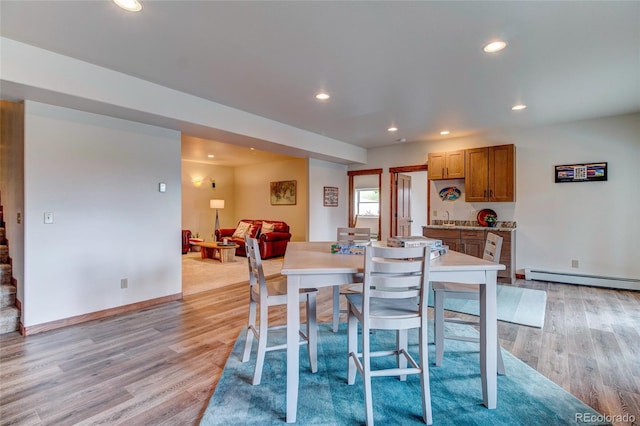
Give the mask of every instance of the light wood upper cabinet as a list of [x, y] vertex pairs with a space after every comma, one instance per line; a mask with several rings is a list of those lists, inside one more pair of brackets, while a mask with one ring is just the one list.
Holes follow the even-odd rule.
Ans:
[[467, 149], [465, 159], [465, 202], [481, 202], [485, 201], [500, 202], [510, 202], [515, 201], [515, 145], [503, 145], [490, 147]]
[[434, 180], [449, 179], [460, 179], [465, 177], [465, 150], [458, 150], [460, 151], [455, 151], [440, 153], [432, 153], [428, 154], [428, 179]]

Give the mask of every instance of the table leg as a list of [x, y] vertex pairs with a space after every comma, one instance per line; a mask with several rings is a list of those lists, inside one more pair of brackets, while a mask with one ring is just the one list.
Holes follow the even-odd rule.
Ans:
[[235, 252], [235, 248], [233, 249], [221, 249], [220, 254], [221, 262], [223, 263], [234, 262]]
[[299, 346], [300, 312], [299, 293], [301, 276], [287, 275], [287, 325], [287, 367], [286, 376], [287, 380], [286, 399], [286, 423], [295, 423], [296, 421], [299, 384]]
[[483, 397], [483, 402], [486, 407], [494, 410], [497, 406], [497, 304], [497, 290], [496, 285], [497, 275], [497, 271], [485, 271], [485, 285], [480, 285], [480, 357]]

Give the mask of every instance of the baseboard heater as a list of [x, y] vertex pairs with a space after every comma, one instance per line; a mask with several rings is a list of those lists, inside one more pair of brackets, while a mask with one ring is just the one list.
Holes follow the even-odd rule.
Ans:
[[640, 279], [624, 278], [592, 275], [576, 274], [548, 271], [537, 269], [525, 269], [525, 279], [563, 283], [603, 287], [620, 289], [635, 290], [640, 290]]

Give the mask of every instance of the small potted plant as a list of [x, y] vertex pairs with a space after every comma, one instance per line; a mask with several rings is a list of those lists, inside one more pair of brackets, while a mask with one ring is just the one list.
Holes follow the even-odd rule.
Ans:
[[490, 214], [485, 217], [486, 224], [487, 222], [488, 227], [496, 227], [497, 223], [497, 216], [495, 215]]
[[192, 233], [192, 237], [190, 239], [190, 248], [192, 252], [200, 252], [201, 248], [197, 243], [205, 241], [199, 237], [199, 233], [197, 232], [193, 234]]

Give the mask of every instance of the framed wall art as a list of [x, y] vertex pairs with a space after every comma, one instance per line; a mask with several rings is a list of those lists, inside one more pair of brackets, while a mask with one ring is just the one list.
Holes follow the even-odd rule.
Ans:
[[328, 207], [338, 207], [338, 201], [339, 187], [324, 187], [323, 198], [323, 206]]
[[288, 181], [270, 182], [270, 195], [271, 205], [295, 205], [297, 196], [297, 181], [293, 180]]
[[585, 163], [581, 164], [559, 165], [555, 165], [555, 183], [572, 182], [607, 181], [607, 162], [600, 162], [598, 163]]

